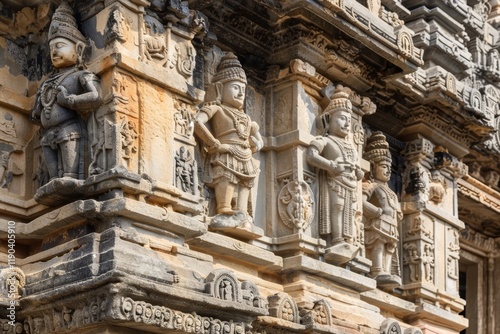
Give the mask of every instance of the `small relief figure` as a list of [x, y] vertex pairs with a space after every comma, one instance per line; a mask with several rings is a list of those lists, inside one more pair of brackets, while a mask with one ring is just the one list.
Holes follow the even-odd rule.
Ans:
[[162, 24], [156, 19], [150, 16], [146, 16], [144, 25], [145, 27], [144, 41], [145, 45], [145, 56], [148, 61], [154, 62], [162, 66], [166, 66], [168, 61], [167, 52], [168, 51], [163, 33], [165, 32]]
[[15, 138], [17, 137], [17, 134], [15, 128], [15, 123], [13, 122], [13, 118], [11, 114], [7, 113], [4, 117], [4, 121], [0, 121], [0, 132], [2, 132], [6, 134]]
[[432, 172], [431, 170], [431, 175], [429, 187], [429, 200], [435, 204], [436, 205], [440, 204], [443, 200], [446, 193], [446, 187], [445, 189], [446, 184], [443, 176], [440, 172], [439, 170], [433, 170]]
[[57, 71], [51, 75], [41, 86], [38, 91], [34, 108], [31, 115], [31, 120], [43, 128], [41, 143], [50, 180], [57, 178], [83, 179], [84, 149], [84, 142], [83, 117], [100, 106], [101, 102], [100, 85], [99, 79], [95, 74], [83, 69], [83, 58], [87, 47], [85, 38], [77, 28], [76, 22], [71, 7], [64, 1], [54, 13], [48, 34], [50, 49], [51, 60]]
[[115, 6], [110, 12], [106, 26], [105, 35], [105, 40], [107, 45], [111, 44], [112, 42], [117, 41], [123, 43], [127, 40], [126, 32], [130, 29], [127, 21], [124, 15], [120, 10], [119, 6]]
[[[359, 164], [357, 151], [349, 140], [349, 134], [351, 130], [351, 118], [352, 106], [347, 93], [340, 91], [333, 94], [332, 100], [321, 116], [325, 129], [325, 135], [313, 140], [307, 150], [307, 160], [310, 165], [319, 168], [318, 178], [320, 191], [319, 198], [319, 233], [330, 239], [331, 247], [326, 250], [325, 259], [330, 262], [341, 264], [350, 260], [356, 256], [358, 248], [353, 245], [353, 234], [357, 197], [357, 183], [364, 176]], [[337, 90], [342, 87], [338, 85]]]
[[138, 134], [136, 130], [135, 122], [128, 121], [123, 117], [120, 126], [120, 131], [122, 151], [122, 158], [124, 161], [126, 166], [128, 167], [128, 162], [132, 155], [137, 152], [137, 147], [135, 144], [136, 139], [138, 138]]
[[378, 16], [380, 13], [381, 7], [381, 0], [367, 0], [367, 6], [369, 10], [373, 13]]
[[417, 282], [419, 279], [419, 273], [420, 263], [422, 259], [419, 255], [416, 246], [412, 244], [406, 244], [403, 248], [407, 251], [407, 255], [404, 259], [403, 263], [408, 266], [410, 275], [410, 281], [413, 282]]
[[399, 238], [398, 225], [402, 218], [401, 208], [396, 194], [389, 187], [387, 183], [390, 179], [392, 158], [389, 150], [389, 146], [384, 135], [380, 132], [374, 132], [372, 136], [368, 139], [364, 155], [366, 160], [370, 161], [371, 167], [370, 179], [363, 183], [363, 212], [365, 220], [365, 242], [367, 257], [372, 261], [371, 276], [376, 279], [379, 287], [391, 289], [401, 284], [398, 254], [398, 242]]
[[[214, 189], [215, 193], [217, 215], [210, 226], [219, 228], [230, 227], [242, 227], [246, 229], [253, 229], [252, 220], [248, 212], [248, 206], [250, 191], [259, 172], [258, 166], [252, 155], [263, 147], [263, 142], [257, 123], [252, 121], [243, 109], [247, 79], [240, 63], [234, 54], [228, 53], [221, 60], [216, 74], [213, 78], [213, 83], [217, 92], [216, 101], [207, 103], [197, 113], [195, 121], [195, 132], [199, 139], [204, 143], [207, 154], [203, 178], [206, 186]], [[211, 123], [212, 131], [204, 124]], [[236, 197], [234, 203], [232, 197]], [[230, 224], [228, 220], [233, 220]]]
[[432, 283], [433, 281], [434, 260], [434, 257], [433, 252], [434, 248], [431, 244], [426, 244], [424, 247], [424, 254], [422, 257], [422, 264], [424, 268], [424, 277], [425, 281]]
[[281, 218], [288, 227], [303, 230], [309, 226], [313, 217], [313, 195], [307, 183], [303, 181], [291, 181], [284, 186], [279, 195], [279, 199], [278, 210]]
[[194, 177], [196, 168], [195, 165], [195, 161], [190, 152], [183, 147], [181, 147], [176, 153], [175, 159], [176, 177], [176, 186], [186, 192], [193, 194], [195, 193], [195, 186]]
[[178, 111], [174, 114], [175, 128], [175, 133], [179, 134], [186, 137], [191, 137], [193, 132], [193, 127], [192, 116], [186, 104], [186, 103], [175, 100], [174, 103], [174, 108]]
[[222, 280], [220, 283], [219, 290], [220, 288], [219, 295], [223, 300], [233, 300], [233, 287], [231, 281], [227, 280]]
[[0, 150], [0, 188], [8, 189], [12, 182], [15, 176], [23, 175], [24, 171], [18, 164], [13, 161], [12, 156], [18, 153], [23, 153], [19, 150], [7, 150], [9, 151]]

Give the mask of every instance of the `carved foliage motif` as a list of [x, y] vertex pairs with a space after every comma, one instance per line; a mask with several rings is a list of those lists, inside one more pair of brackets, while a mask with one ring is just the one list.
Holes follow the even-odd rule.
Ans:
[[170, 309], [162, 306], [155, 306], [142, 301], [135, 301], [130, 298], [122, 298], [120, 308], [121, 315], [127, 320], [132, 320], [138, 323], [154, 325], [166, 329], [187, 333], [208, 334], [212, 333], [229, 334], [244, 334], [246, 325], [242, 322], [224, 321], [208, 317], [202, 317], [193, 312], [189, 314]]
[[14, 267], [7, 267], [0, 270], [0, 282], [2, 282], [0, 289], [0, 302], [2, 299], [8, 300], [17, 299], [21, 297], [24, 293], [24, 287], [26, 283], [25, 273], [20, 268]]
[[303, 181], [291, 181], [284, 185], [278, 196], [278, 209], [280, 217], [285, 225], [295, 230], [304, 230], [309, 227], [314, 216], [314, 204], [313, 200], [314, 196], [308, 184]]
[[195, 61], [196, 51], [192, 45], [190, 41], [185, 41], [178, 43], [175, 47], [175, 54], [172, 62], [176, 67], [178, 72], [185, 77], [190, 77], [193, 73], [195, 66]]
[[326, 300], [320, 300], [316, 302], [311, 310], [302, 309], [300, 313], [301, 317], [301, 323], [305, 325], [312, 325], [316, 324], [326, 326], [330, 326], [332, 323], [332, 319], [331, 308]]
[[108, 299], [104, 296], [95, 298], [81, 307], [77, 308], [71, 308], [64, 305], [62, 308], [45, 311], [41, 315], [33, 317], [29, 315], [24, 321], [24, 323], [16, 322], [15, 326], [11, 326], [6, 322], [0, 320], [0, 327], [3, 331], [0, 333], [7, 334], [44, 334], [56, 332], [60, 333], [64, 331], [79, 329], [103, 321], [107, 316], [108, 306]]

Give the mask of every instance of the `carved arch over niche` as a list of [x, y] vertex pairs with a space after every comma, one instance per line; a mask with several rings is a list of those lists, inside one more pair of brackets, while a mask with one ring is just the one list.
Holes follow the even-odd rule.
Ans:
[[268, 297], [269, 305], [269, 314], [274, 317], [295, 323], [300, 323], [300, 320], [298, 308], [294, 300], [286, 293], [281, 292], [275, 294]]
[[315, 323], [322, 325], [329, 326], [333, 325], [332, 324], [331, 316], [332, 312], [331, 311], [331, 307], [327, 301], [323, 299], [319, 300], [314, 303], [313, 312], [314, 319]]
[[237, 302], [241, 303], [243, 300], [240, 286], [238, 281], [235, 275], [230, 271], [226, 269], [216, 269], [209, 274], [206, 279], [206, 287], [207, 293], [216, 298], [229, 301]]
[[397, 320], [389, 318], [385, 320], [384, 321], [380, 328], [380, 334], [403, 334], [403, 333], [399, 324]]

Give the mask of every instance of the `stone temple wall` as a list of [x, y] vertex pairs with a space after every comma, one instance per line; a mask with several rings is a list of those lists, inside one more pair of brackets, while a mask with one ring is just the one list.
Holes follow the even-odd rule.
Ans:
[[500, 265], [500, 5], [499, 1], [372, 0], [109, 0], [65, 1], [7, 0], [0, 2], [0, 333], [191, 333], [260, 334], [285, 333], [400, 334], [494, 334], [500, 332], [500, 293], [498, 289]]

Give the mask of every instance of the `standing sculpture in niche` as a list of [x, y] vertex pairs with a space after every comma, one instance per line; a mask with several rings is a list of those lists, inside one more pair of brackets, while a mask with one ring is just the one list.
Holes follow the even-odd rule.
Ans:
[[54, 13], [48, 35], [52, 63], [57, 70], [42, 84], [37, 93], [35, 105], [31, 115], [31, 120], [43, 127], [41, 144], [50, 181], [56, 178], [83, 179], [84, 151], [84, 125], [83, 116], [100, 106], [101, 102], [100, 85], [99, 79], [95, 74], [83, 69], [83, 59], [86, 47], [86, 39], [77, 28], [72, 8], [64, 1]]
[[[252, 155], [263, 147], [263, 143], [257, 123], [253, 122], [243, 109], [247, 79], [239, 61], [234, 54], [228, 53], [222, 58], [212, 82], [215, 87], [217, 95], [216, 101], [205, 103], [196, 116], [195, 127], [195, 133], [204, 144], [207, 154], [203, 177], [204, 183], [215, 191], [216, 209], [217, 216], [212, 220], [211, 228], [241, 227], [252, 230], [252, 220], [248, 213], [248, 206], [250, 191], [259, 172], [258, 166]], [[206, 126], [207, 122], [211, 125], [211, 130]]]
[[382, 288], [391, 289], [401, 284], [400, 271], [398, 256], [398, 242], [399, 238], [398, 225], [402, 218], [402, 213], [396, 193], [390, 189], [387, 183], [390, 179], [392, 158], [389, 149], [389, 145], [384, 135], [380, 132], [374, 132], [367, 141], [364, 156], [371, 164], [370, 179], [363, 183], [363, 211], [365, 226], [365, 242], [367, 257], [372, 261], [371, 276], [377, 280], [377, 285]]
[[359, 248], [353, 245], [357, 194], [357, 183], [362, 179], [363, 173], [359, 164], [357, 151], [350, 141], [352, 105], [346, 92], [339, 91], [334, 93], [331, 101], [323, 113], [321, 119], [325, 127], [325, 136], [318, 137], [311, 142], [307, 152], [307, 160], [311, 165], [320, 169], [318, 180], [320, 186], [319, 205], [320, 234], [331, 238], [331, 247], [326, 250], [325, 259], [330, 262], [337, 263], [346, 263], [357, 255]]

